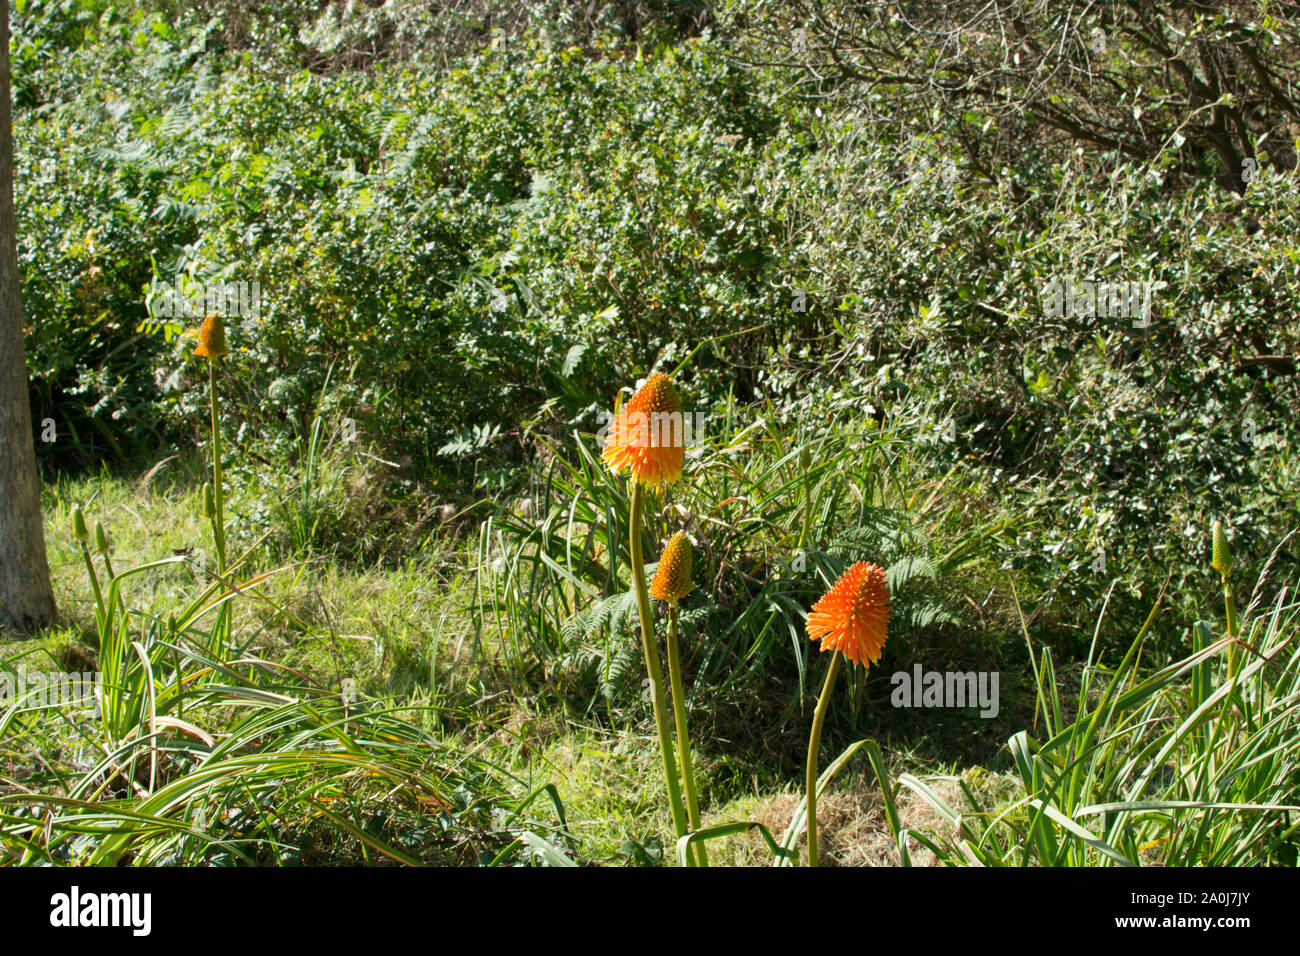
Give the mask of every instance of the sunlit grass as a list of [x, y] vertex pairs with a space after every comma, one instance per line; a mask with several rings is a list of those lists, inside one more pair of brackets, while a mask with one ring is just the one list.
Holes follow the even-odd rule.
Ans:
[[[206, 541], [197, 463], [174, 459], [142, 478], [99, 475], [50, 485], [45, 497], [50, 559], [64, 622], [36, 640], [2, 646], [9, 667], [83, 671], [101, 663], [93, 598], [69, 522], [74, 502], [106, 528], [130, 627], [117, 653], [132, 667], [151, 661], [156, 736], [128, 731], [149, 721], [138, 695], [112, 734], [86, 715], [8, 711], [3, 731], [3, 840], [13, 862], [552, 862], [659, 866], [673, 862], [672, 823], [656, 782], [654, 734], [635, 681], [602, 691], [577, 679], [571, 623], [583, 608], [626, 590], [626, 498], [586, 447], [574, 445], [573, 464], [558, 456], [529, 504], [500, 509], [476, 537], [430, 536], [399, 560], [365, 567], [324, 552], [289, 561], [270, 541], [251, 551], [242, 575], [260, 582], [236, 600], [230, 637], [245, 663], [234, 665], [204, 657], [211, 612], [183, 626], [192, 641], [169, 638], [168, 621], [212, 584], [195, 557]], [[1294, 606], [1283, 602], [1242, 616], [1242, 640], [1271, 652], [1268, 665], [1244, 654], [1240, 679], [1254, 689], [1250, 720], [1235, 717], [1207, 660], [1160, 677], [1153, 647], [1111, 672], [1104, 656], [1081, 672], [1033, 640], [1034, 666], [1023, 652], [1006, 667], [1036, 674], [1039, 701], [1007, 700], [1004, 711], [1026, 729], [985, 768], [937, 764], [890, 728], [889, 713], [861, 698], [861, 680], [836, 697], [837, 748], [863, 719], [879, 727], [889, 787], [883, 791], [863, 750], [856, 753], [818, 798], [825, 862], [833, 865], [1118, 862], [1284, 862], [1295, 837], [1294, 741]], [[687, 464], [719, 473], [699, 482], [711, 495], [727, 494], [722, 511], [695, 492], [653, 502], [649, 548], [691, 508], [703, 516], [690, 527], [702, 545], [696, 591], [683, 599], [683, 659], [705, 830], [753, 820], [779, 841], [803, 802], [795, 768], [807, 731], [792, 733], [779, 758], [719, 719], [743, 688], [760, 716], [778, 723], [780, 704], [752, 696], [783, 667], [794, 681], [810, 666], [800, 609], [864, 547], [883, 549], [910, 621], [922, 621], [933, 589], [989, 599], [999, 582], [983, 565], [1005, 521], [989, 514], [972, 529], [954, 505], [970, 493], [889, 456], [899, 433], [862, 431], [837, 458], [831, 440], [735, 416]], [[708, 841], [712, 865], [772, 865], [772, 850], [756, 832], [741, 827]], [[1091, 735], [1094, 756], [1061, 765], [1052, 754], [1083, 748], [1078, 713], [1093, 714], [1114, 674], [1122, 675], [1124, 709], [1106, 712], [1111, 731]], [[588, 653], [611, 655], [634, 621], [615, 614], [597, 629], [577, 631]], [[251, 745], [268, 755], [240, 788], [202, 770], [208, 764], [239, 760]], [[1265, 805], [1269, 812], [1152, 805], [1158, 802]], [[235, 522], [230, 551], [236, 557], [259, 538]], [[955, 718], [937, 723], [926, 749], [963, 730]], [[794, 695], [792, 726], [806, 727], [813, 699]], [[51, 842], [34, 840], [36, 812], [56, 822]], [[226, 507], [235, 516], [255, 501], [241, 484]], [[1052, 814], [1060, 814], [1115, 852], [1109, 856]], [[1211, 621], [1223, 609], [1209, 580], [1204, 605]], [[737, 615], [708, 610], [714, 602], [744, 601]], [[1176, 740], [1163, 764], [1151, 764], [1152, 748]], [[1206, 649], [1220, 624], [1192, 630]], [[1145, 803], [1131, 810], [1092, 812], [1105, 803]], [[1221, 717], [1186, 723], [1198, 705]], [[354, 681], [358, 703], [342, 700], [344, 681]], [[959, 621], [975, 602], [947, 605]], [[814, 448], [832, 463], [807, 469]], [[240, 824], [212, 829], [213, 813]], [[1143, 753], [1155, 772], [1135, 777]], [[1015, 610], [1013, 592], [990, 603]]]

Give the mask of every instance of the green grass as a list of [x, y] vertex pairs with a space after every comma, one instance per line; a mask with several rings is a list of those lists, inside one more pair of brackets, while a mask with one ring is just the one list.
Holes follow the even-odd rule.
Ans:
[[[135, 862], [340, 862], [418, 857], [419, 807], [396, 805], [362, 786], [367, 774], [343, 763], [333, 768], [303, 760], [305, 753], [346, 759], [337, 689], [350, 677], [374, 713], [371, 746], [387, 727], [403, 740], [372, 756], [403, 789], [438, 789], [398, 759], [414, 747], [475, 755], [465, 777], [509, 807], [553, 781], [582, 860], [643, 865], [664, 859], [667, 817], [654, 785], [654, 747], [642, 713], [632, 705], [611, 724], [605, 713], [551, 712], [549, 695], [510, 685], [509, 648], [474, 630], [475, 584], [473, 545], [450, 539], [432, 541], [394, 567], [363, 567], [327, 556], [277, 567], [272, 545], [253, 553], [248, 574], [273, 572], [234, 617], [233, 639], [256, 663], [226, 672], [219, 689], [180, 691], [163, 681], [155, 703], [215, 736], [244, 742], [274, 728], [283, 748], [261, 777], [234, 791], [202, 776], [201, 766], [215, 757], [203, 741], [184, 734], [154, 749], [141, 742], [94, 753], [103, 731], [81, 715], [11, 712], [2, 739], [9, 758], [28, 752], [42, 755], [41, 768], [5, 778], [5, 841], [22, 861], [84, 862], [123, 856]], [[109, 529], [118, 584], [132, 611], [131, 639], [170, 645], [149, 658], [163, 670], [178, 656], [165, 633], [167, 617], [204, 588], [203, 569], [192, 560], [205, 541], [196, 473], [171, 461], [144, 480], [103, 475], [51, 486], [46, 497], [49, 550], [63, 622], [36, 640], [3, 644], [3, 658], [16, 668], [71, 670], [102, 666], [92, 597], [68, 519], [74, 502]], [[701, 743], [701, 774], [713, 784], [706, 794], [706, 823], [723, 821], [768, 793], [778, 803], [791, 787], [763, 767], [767, 754], [743, 738]], [[200, 838], [185, 823], [193, 817], [243, 820], [254, 806], [273, 806], [283, 826]], [[62, 837], [49, 846], [27, 846], [28, 814], [58, 806]], [[364, 822], [391, 817], [407, 831], [395, 847], [365, 831]], [[147, 719], [139, 693], [117, 733]], [[204, 669], [211, 661], [181, 654], [180, 674]], [[433, 854], [429, 845], [423, 859], [474, 862], [473, 853]], [[345, 810], [326, 816], [319, 795], [341, 796]], [[311, 715], [273, 695], [311, 700]], [[554, 811], [533, 824], [542, 833], [559, 821]], [[103, 846], [97, 836], [108, 829], [127, 833]], [[753, 862], [738, 838], [735, 862]], [[237, 743], [214, 755], [234, 760]], [[247, 503], [236, 497], [227, 508], [234, 515]], [[152, 801], [143, 794], [155, 790], [168, 796]], [[38, 802], [37, 792], [66, 802]]]
[[[198, 495], [181, 484], [152, 492], [137, 482], [100, 478], [56, 488], [49, 506], [50, 552], [65, 624], [38, 639], [4, 646], [5, 671], [16, 678], [21, 671], [98, 669], [101, 681], [99, 710], [51, 706], [34, 699], [9, 700], [0, 716], [0, 743], [8, 769], [0, 779], [0, 841], [15, 863], [157, 863], [470, 862], [513, 859], [524, 821], [536, 830], [563, 816], [560, 804], [538, 818], [531, 810], [540, 793], [500, 764], [477, 739], [484, 728], [514, 740], [488, 713], [458, 707], [482, 691], [471, 678], [439, 681], [438, 664], [456, 672], [458, 655], [451, 643], [440, 655], [433, 606], [454, 607], [453, 589], [436, 587], [437, 554], [401, 570], [346, 577], [315, 562], [273, 568], [255, 541], [245, 567], [233, 562], [234, 592], [213, 581], [185, 550], [200, 547]], [[110, 528], [115, 577], [95, 558], [104, 589], [102, 611], [88, 588], [66, 514], [80, 500]], [[223, 646], [216, 608], [233, 607], [231, 643]], [[355, 700], [343, 681], [356, 674]], [[364, 620], [373, 634], [353, 631]]]
[[1300, 607], [1283, 588], [1274, 603], [1246, 621], [1240, 636], [1248, 662], [1235, 675], [1228, 664], [1232, 638], [1204, 621], [1193, 625], [1192, 654], [1162, 668], [1141, 668], [1144, 640], [1158, 607], [1138, 631], [1126, 656], [1114, 667], [1098, 659], [1085, 672], [1071, 715], [1067, 713], [1049, 650], [1044, 650], [1035, 669], [1038, 711], [1033, 728], [1015, 733], [1008, 742], [1018, 776], [1016, 790], [992, 804], [965, 787], [956, 800], [938, 795], [930, 782], [910, 773], [879, 779], [884, 793], [909, 790], [923, 798], [950, 827], [943, 835], [931, 829], [910, 830], [893, 817], [890, 824], [905, 864], [913, 839], [952, 864], [1072, 866], [1137, 865], [1185, 866], [1296, 865], [1300, 835]]
[[[232, 596], [231, 654], [213, 657], [216, 587], [195, 555], [204, 545], [197, 468], [178, 458], [140, 478], [103, 475], [50, 485], [46, 495], [48, 547], [63, 620], [37, 639], [0, 645], [5, 671], [98, 669], [112, 679], [104, 715], [13, 705], [0, 714], [0, 841], [13, 863], [441, 863], [661, 865], [674, 859], [651, 726], [632, 664], [623, 680], [608, 669], [635, 621], [616, 606], [591, 616], [626, 591], [623, 498], [581, 443], [568, 463], [560, 449], [529, 505], [498, 508], [476, 535], [426, 535], [397, 559], [360, 565], [353, 556], [311, 551], [282, 565], [284, 547], [235, 520], [231, 554], [248, 554], [236, 577], [253, 583]], [[812, 701], [798, 691], [826, 663], [802, 639], [802, 609], [842, 565], [862, 554], [888, 560], [899, 607], [885, 662], [870, 675], [844, 681], [827, 725], [827, 755], [865, 736], [881, 743], [883, 778], [860, 751], [842, 769], [820, 801], [828, 864], [1289, 863], [1296, 841], [1297, 607], [1286, 595], [1243, 616], [1242, 637], [1255, 650], [1235, 696], [1224, 686], [1211, 624], [1196, 624], [1194, 656], [1165, 667], [1139, 628], [1130, 655], [1112, 666], [1097, 651], [1083, 664], [1057, 660], [1050, 630], [1016, 615], [1014, 580], [988, 569], [1005, 518], [985, 505], [968, 521], [979, 490], [923, 475], [900, 453], [901, 428], [813, 436], [738, 415], [715, 433], [691, 464], [701, 478], [658, 507], [653, 544], [693, 513], [703, 558], [683, 613], [688, 691], [706, 829], [721, 828], [709, 856], [722, 865], [771, 865], [771, 849], [753, 822], [780, 839], [802, 804], [798, 773]], [[994, 722], [961, 712], [893, 711], [887, 673], [915, 659], [929, 668], [1001, 669], [1002, 711]], [[98, 558], [108, 612], [98, 615], [68, 518], [75, 503], [109, 530], [116, 579], [110, 584]], [[226, 508], [233, 517], [256, 505], [258, 490], [241, 484]]]

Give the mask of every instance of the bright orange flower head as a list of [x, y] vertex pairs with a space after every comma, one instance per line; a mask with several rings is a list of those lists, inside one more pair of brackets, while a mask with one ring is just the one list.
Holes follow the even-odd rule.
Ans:
[[643, 484], [657, 486], [675, 481], [681, 477], [685, 453], [684, 422], [680, 395], [668, 376], [662, 373], [653, 373], [618, 414], [610, 427], [603, 452], [603, 459], [615, 474], [629, 470], [635, 480]]
[[674, 605], [694, 588], [691, 578], [693, 559], [693, 549], [689, 539], [684, 532], [679, 531], [670, 539], [663, 552], [650, 586], [651, 594], [658, 600]]
[[886, 572], [875, 564], [857, 562], [844, 573], [825, 596], [814, 605], [807, 619], [806, 628], [810, 639], [821, 641], [821, 651], [841, 650], [847, 658], [855, 663], [867, 665], [878, 661], [887, 638], [887, 629], [891, 608]]
[[214, 313], [205, 318], [198, 333], [200, 344], [192, 354], [197, 357], [204, 357], [210, 360], [215, 361], [228, 354], [224, 325], [222, 319]]

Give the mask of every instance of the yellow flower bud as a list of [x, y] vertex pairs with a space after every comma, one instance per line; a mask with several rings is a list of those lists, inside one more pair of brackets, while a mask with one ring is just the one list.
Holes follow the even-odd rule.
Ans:
[[1234, 561], [1223, 526], [1222, 521], [1215, 519], [1212, 528], [1212, 567], [1222, 575], [1226, 577], [1232, 568]]
[[219, 315], [214, 313], [207, 316], [203, 322], [198, 334], [200, 343], [193, 353], [196, 357], [205, 357], [214, 362], [228, 354], [224, 325], [223, 321]]
[[693, 551], [690, 541], [684, 532], [678, 531], [669, 541], [662, 555], [650, 587], [651, 593], [656, 599], [674, 604], [691, 591], [694, 587], [691, 577], [693, 560]]

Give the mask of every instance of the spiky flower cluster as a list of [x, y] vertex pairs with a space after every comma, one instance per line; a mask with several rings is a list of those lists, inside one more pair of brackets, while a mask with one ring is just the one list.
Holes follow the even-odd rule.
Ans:
[[807, 632], [812, 640], [820, 640], [822, 651], [839, 649], [852, 662], [867, 665], [878, 661], [887, 638], [887, 630], [891, 607], [886, 571], [875, 564], [857, 562], [840, 577], [827, 594], [812, 607], [806, 623]]
[[658, 486], [681, 479], [685, 453], [683, 409], [680, 395], [669, 377], [661, 372], [650, 375], [612, 422], [602, 456], [614, 474], [630, 471], [634, 479], [643, 485]]
[[695, 588], [691, 578], [693, 559], [693, 549], [689, 539], [684, 532], [678, 531], [669, 541], [664, 550], [650, 586], [651, 594], [658, 600], [674, 604]]

